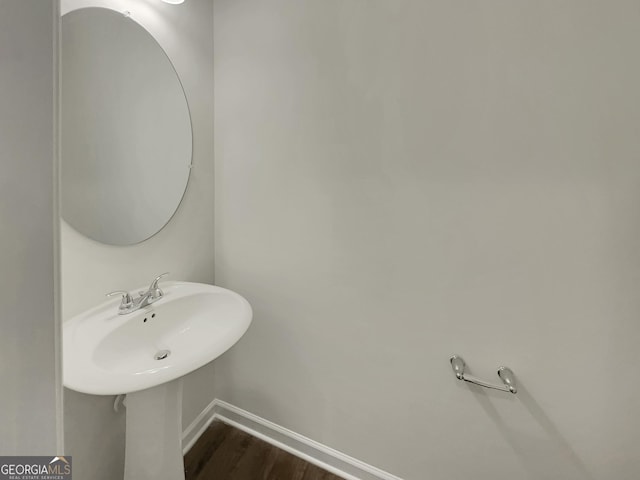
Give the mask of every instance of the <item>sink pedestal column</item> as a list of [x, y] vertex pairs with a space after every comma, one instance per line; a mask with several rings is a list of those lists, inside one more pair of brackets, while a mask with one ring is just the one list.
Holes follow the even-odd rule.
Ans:
[[126, 436], [124, 480], [184, 480], [184, 471], [182, 449], [182, 378], [145, 390], [131, 393], [126, 395]]

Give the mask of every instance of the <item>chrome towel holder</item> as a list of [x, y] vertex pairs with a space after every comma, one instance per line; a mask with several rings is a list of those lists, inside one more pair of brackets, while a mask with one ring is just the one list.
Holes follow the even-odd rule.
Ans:
[[454, 355], [450, 358], [450, 362], [457, 379], [461, 380], [487, 388], [508, 392], [515, 394], [517, 393], [517, 389], [515, 375], [510, 368], [503, 366], [499, 367], [497, 373], [503, 384], [503, 385], [494, 384], [465, 373], [466, 364], [463, 358], [458, 355]]

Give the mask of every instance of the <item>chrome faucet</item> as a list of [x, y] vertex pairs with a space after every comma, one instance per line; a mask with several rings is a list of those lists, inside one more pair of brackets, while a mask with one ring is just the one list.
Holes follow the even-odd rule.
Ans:
[[106, 294], [107, 296], [122, 295], [122, 300], [118, 310], [119, 315], [125, 315], [143, 308], [155, 302], [165, 295], [158, 285], [160, 279], [170, 274], [168, 272], [160, 275], [154, 279], [147, 290], [139, 292], [139, 296], [134, 299], [128, 291], [116, 291]]

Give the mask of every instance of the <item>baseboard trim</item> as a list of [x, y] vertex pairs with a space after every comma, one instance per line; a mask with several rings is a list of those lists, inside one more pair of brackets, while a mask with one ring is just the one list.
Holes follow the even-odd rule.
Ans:
[[189, 451], [209, 426], [214, 420], [216, 411], [215, 410], [218, 400], [214, 399], [191, 423], [183, 432], [182, 438], [183, 454], [184, 456]]
[[215, 398], [183, 432], [183, 452], [186, 454], [213, 421], [219, 420], [246, 432], [296, 456], [347, 480], [403, 480], [396, 476], [360, 461], [343, 453], [322, 444], [221, 400]]

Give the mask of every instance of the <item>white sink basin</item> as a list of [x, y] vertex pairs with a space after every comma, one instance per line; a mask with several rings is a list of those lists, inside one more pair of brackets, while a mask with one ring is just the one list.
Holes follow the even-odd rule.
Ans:
[[80, 392], [99, 395], [127, 394], [125, 465], [124, 480], [184, 480], [182, 434], [182, 376], [212, 361], [236, 343], [246, 331], [252, 321], [252, 308], [243, 297], [229, 290], [205, 284], [182, 282], [163, 282], [161, 286], [164, 296], [147, 307], [125, 315], [118, 315], [119, 299], [108, 301], [64, 323], [63, 332], [63, 364], [64, 386]]
[[[229, 290], [210, 285], [185, 282], [162, 282], [164, 297], [144, 309], [125, 315], [118, 315], [119, 299], [108, 301], [64, 323], [64, 344], [63, 366], [65, 387], [81, 392], [99, 395], [121, 394], [143, 390], [177, 379], [217, 358], [240, 339], [251, 323], [252, 311], [248, 302], [241, 296]], [[154, 359], [158, 353], [169, 351], [168, 357], [160, 360]]]

